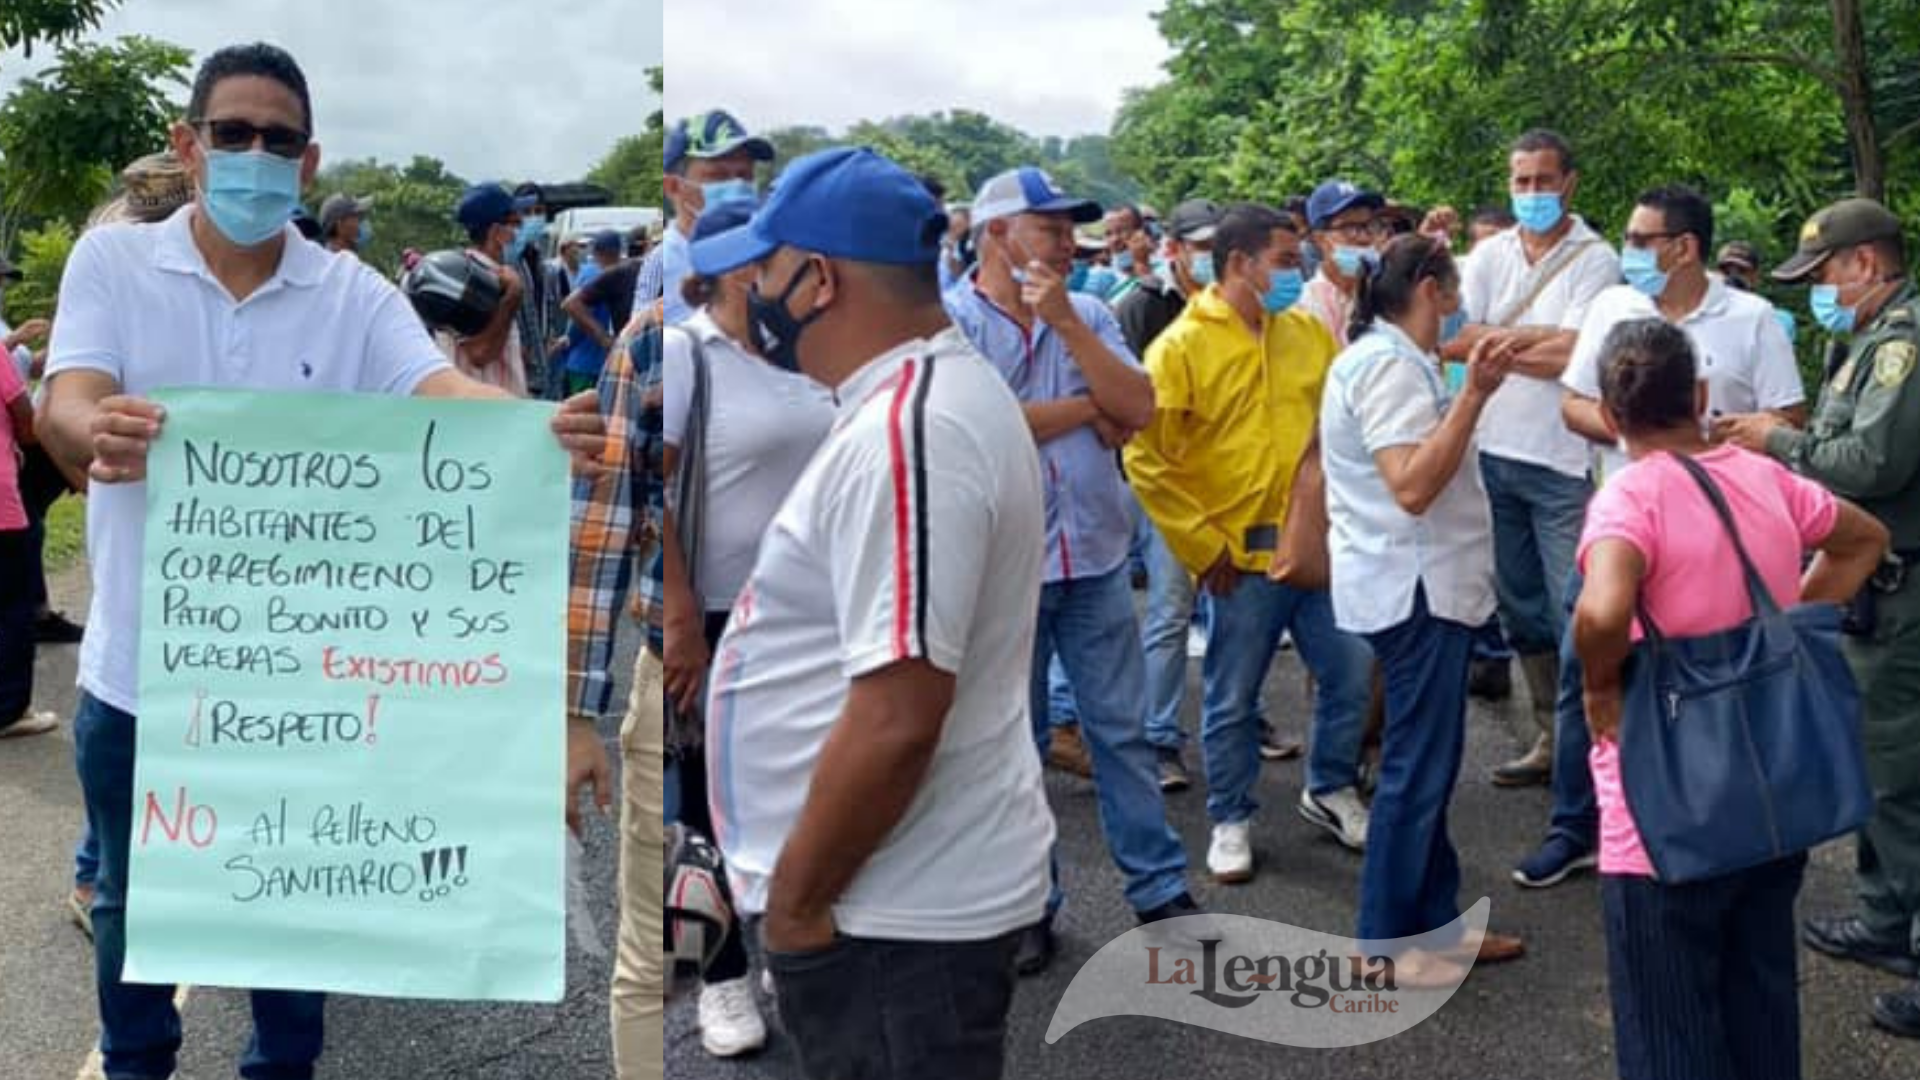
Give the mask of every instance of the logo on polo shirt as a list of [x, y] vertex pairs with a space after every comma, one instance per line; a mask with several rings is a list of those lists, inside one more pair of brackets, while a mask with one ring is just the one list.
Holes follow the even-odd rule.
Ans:
[[[1090, 1019], [1121, 1015], [1152, 1016], [1283, 1045], [1318, 1048], [1355, 1046], [1380, 1041], [1410, 1030], [1439, 1011], [1455, 994], [1477, 958], [1477, 947], [1462, 946], [1483, 936], [1492, 904], [1484, 897], [1452, 923], [1421, 935], [1389, 941], [1363, 942], [1264, 919], [1217, 914], [1187, 916], [1139, 927], [1105, 945], [1079, 970], [1057, 1008], [1045, 1038], [1050, 1045]], [[1434, 987], [1434, 957], [1441, 956], [1460, 977]], [[1409, 962], [1420, 975], [1404, 978]]]

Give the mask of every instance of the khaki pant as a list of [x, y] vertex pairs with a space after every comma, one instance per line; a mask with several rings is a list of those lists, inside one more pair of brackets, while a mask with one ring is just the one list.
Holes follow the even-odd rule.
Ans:
[[665, 990], [663, 945], [664, 775], [663, 738], [664, 709], [663, 676], [661, 661], [643, 648], [636, 663], [631, 700], [620, 734], [623, 773], [620, 827], [620, 907], [616, 956], [611, 991], [611, 1016], [616, 1074], [619, 1080], [665, 1077], [663, 1021]]

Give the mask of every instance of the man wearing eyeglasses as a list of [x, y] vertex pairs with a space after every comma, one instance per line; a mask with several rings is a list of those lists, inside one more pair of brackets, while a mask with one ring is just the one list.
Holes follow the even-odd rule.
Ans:
[[1390, 234], [1390, 227], [1379, 215], [1386, 205], [1383, 197], [1343, 180], [1330, 180], [1320, 185], [1306, 201], [1311, 240], [1321, 255], [1320, 267], [1304, 292], [1300, 306], [1320, 319], [1343, 349], [1348, 343], [1348, 323], [1365, 266], [1378, 259], [1377, 245]]
[[[304, 242], [290, 223], [302, 187], [319, 168], [307, 83], [294, 59], [274, 46], [256, 44], [223, 48], [208, 57], [194, 80], [186, 119], [171, 128], [172, 148], [191, 173], [198, 198], [161, 223], [96, 226], [76, 243], [63, 280], [48, 362], [49, 393], [37, 430], [58, 461], [89, 472], [89, 553], [93, 576], [92, 608], [80, 657], [75, 738], [79, 777], [102, 854], [92, 911], [103, 1064], [106, 1080], [155, 1080], [173, 1075], [182, 1034], [171, 987], [122, 981], [136, 722], [139, 607], [148, 451], [166, 417], [145, 395], [159, 387], [194, 385], [281, 391], [382, 393], [454, 398], [504, 396], [451, 370], [396, 287], [364, 264]], [[251, 1080], [310, 1080], [322, 1047], [323, 994], [264, 990], [253, 992], [254, 1033], [238, 1067]], [[597, 460], [606, 435], [592, 395], [582, 395], [558, 411], [553, 430], [578, 462]]]

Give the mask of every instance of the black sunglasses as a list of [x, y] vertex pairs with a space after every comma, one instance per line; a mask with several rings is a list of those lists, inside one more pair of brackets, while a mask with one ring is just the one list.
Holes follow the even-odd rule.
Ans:
[[310, 134], [305, 131], [281, 125], [257, 126], [248, 121], [237, 119], [210, 119], [198, 121], [195, 125], [207, 134], [210, 146], [217, 151], [242, 152], [251, 150], [257, 140], [268, 153], [285, 158], [298, 158], [304, 153], [310, 142]]

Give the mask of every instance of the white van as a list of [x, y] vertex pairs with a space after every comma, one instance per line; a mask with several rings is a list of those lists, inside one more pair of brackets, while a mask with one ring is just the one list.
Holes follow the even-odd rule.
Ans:
[[664, 213], [658, 208], [646, 207], [599, 206], [570, 209], [558, 214], [548, 228], [546, 245], [549, 255], [554, 254], [564, 239], [575, 235], [588, 236], [598, 232], [611, 229], [621, 233], [623, 238], [639, 227], [652, 228], [662, 221]]

